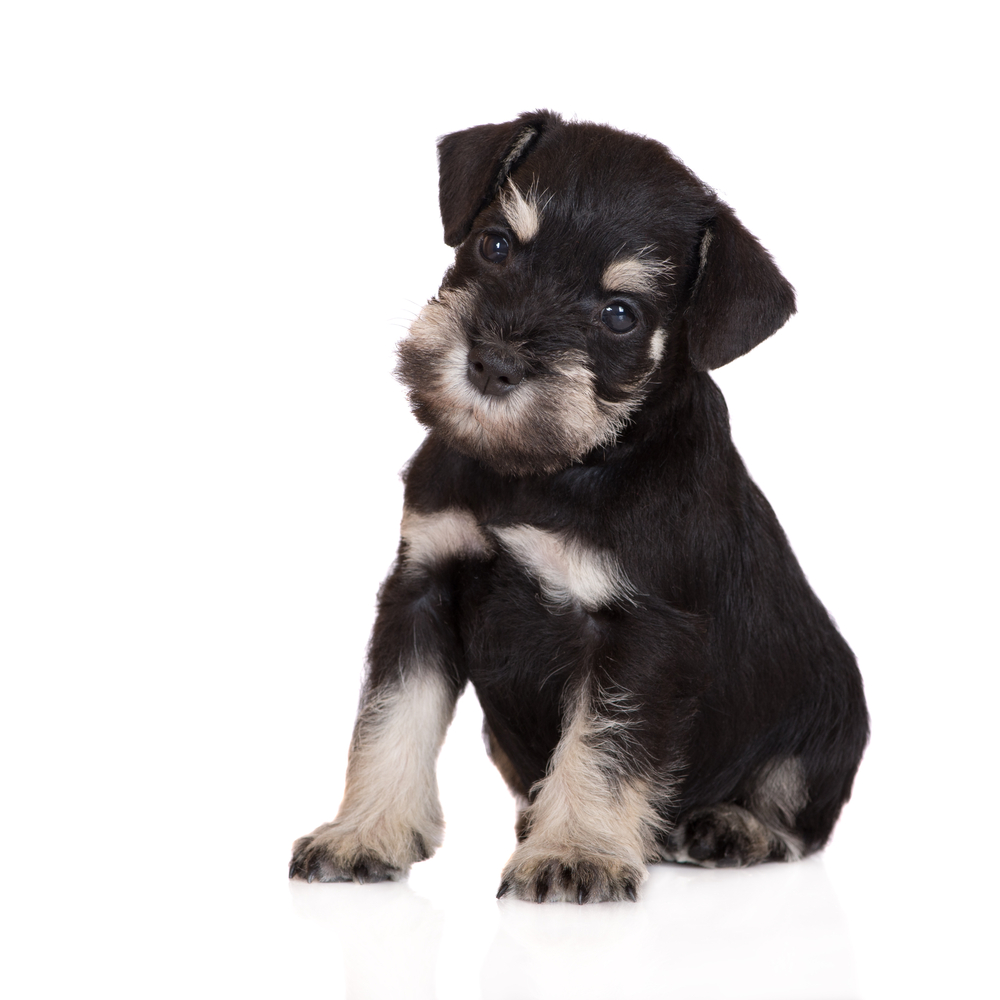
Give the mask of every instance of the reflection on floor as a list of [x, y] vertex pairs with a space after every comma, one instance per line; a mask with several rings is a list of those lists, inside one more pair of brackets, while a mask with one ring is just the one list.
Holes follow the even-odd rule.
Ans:
[[406, 883], [367, 886], [290, 883], [295, 910], [306, 919], [331, 924], [346, 973], [346, 997], [403, 997], [414, 1000], [455, 995], [500, 1000], [571, 997], [582, 1000], [619, 996], [631, 999], [672, 996], [780, 1000], [846, 1000], [859, 996], [846, 924], [819, 857], [796, 864], [770, 864], [744, 870], [705, 870], [679, 865], [655, 865], [638, 903], [610, 903], [586, 906], [484, 901], [471, 906], [455, 897], [432, 902]]

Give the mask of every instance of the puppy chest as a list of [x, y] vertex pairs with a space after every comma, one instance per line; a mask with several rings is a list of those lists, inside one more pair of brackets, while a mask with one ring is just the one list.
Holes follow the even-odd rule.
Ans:
[[405, 510], [401, 528], [404, 564], [413, 573], [437, 573], [450, 567], [456, 568], [460, 602], [466, 607], [492, 601], [506, 606], [512, 602], [521, 608], [526, 601], [543, 616], [578, 617], [572, 613], [589, 613], [630, 600], [635, 588], [612, 551], [588, 544], [569, 532], [544, 528], [528, 523], [481, 523], [471, 510], [455, 507], [427, 514]]
[[467, 664], [473, 680], [488, 684], [492, 675], [517, 673], [524, 680], [558, 676], [579, 661], [585, 647], [594, 643], [600, 617], [631, 603], [635, 588], [613, 551], [588, 544], [571, 533], [527, 523], [480, 523], [469, 510], [451, 508], [432, 514], [407, 513], [403, 520], [404, 558], [413, 571], [446, 575], [454, 588]]
[[514, 524], [486, 528], [497, 552], [493, 586], [501, 588], [506, 584], [522, 591], [527, 587], [531, 592], [535, 603], [550, 616], [585, 620], [588, 615], [630, 599], [634, 588], [612, 552], [589, 545], [568, 533], [544, 529], [530, 524]]
[[584, 542], [569, 532], [544, 528], [528, 523], [481, 523], [471, 510], [455, 507], [428, 514], [405, 510], [401, 527], [404, 563], [414, 572], [435, 572], [456, 562], [473, 571], [469, 582], [475, 581], [488, 589], [534, 589], [540, 604], [553, 612], [562, 614], [575, 609], [590, 612], [630, 599], [635, 589], [613, 552]]

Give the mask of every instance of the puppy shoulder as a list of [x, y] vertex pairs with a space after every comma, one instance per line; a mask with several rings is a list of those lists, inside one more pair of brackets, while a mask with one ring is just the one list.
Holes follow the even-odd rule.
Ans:
[[482, 476], [482, 468], [478, 462], [463, 455], [447, 445], [438, 434], [431, 432], [404, 468], [401, 474], [405, 489], [404, 495], [406, 506], [428, 512], [455, 506], [466, 506], [470, 504], [476, 492], [477, 479]]
[[403, 471], [405, 487], [404, 506], [401, 523], [401, 556], [406, 566], [429, 568], [468, 558], [489, 558], [493, 551], [493, 543], [482, 528], [482, 504], [479, 498], [483, 491], [482, 478], [492, 475], [474, 460], [458, 453], [432, 432], [425, 440]]

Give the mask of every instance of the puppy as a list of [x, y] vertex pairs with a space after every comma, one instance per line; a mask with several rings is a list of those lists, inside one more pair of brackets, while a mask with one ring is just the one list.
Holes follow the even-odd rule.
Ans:
[[850, 789], [869, 733], [862, 684], [852, 653], [807, 583], [771, 508], [749, 477], [731, 441], [726, 404], [707, 372], [744, 354], [783, 325], [795, 309], [793, 289], [732, 211], [662, 146], [648, 139], [542, 111], [444, 136], [439, 145], [441, 215], [456, 261], [399, 348], [398, 374], [428, 435], [408, 469], [398, 560], [381, 590], [361, 706], [350, 751], [345, 796], [337, 818], [294, 844], [290, 877], [364, 882], [398, 878], [440, 846], [443, 829], [434, 765], [461, 690], [471, 680], [484, 713], [486, 747], [518, 802], [517, 847], [504, 871], [498, 895], [534, 901], [634, 900], [651, 860], [729, 867], [800, 858], [824, 846]]

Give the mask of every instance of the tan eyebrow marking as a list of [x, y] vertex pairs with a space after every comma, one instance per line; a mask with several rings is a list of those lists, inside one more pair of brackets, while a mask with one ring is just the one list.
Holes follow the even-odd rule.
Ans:
[[640, 254], [615, 260], [605, 270], [601, 279], [601, 285], [605, 291], [632, 292], [638, 294], [655, 292], [660, 281], [672, 273], [674, 266], [669, 260], [660, 260], [644, 256]]
[[538, 233], [542, 218], [542, 211], [533, 188], [529, 189], [525, 197], [516, 185], [510, 180], [501, 193], [501, 206], [508, 223], [520, 242], [525, 243], [534, 238]]

